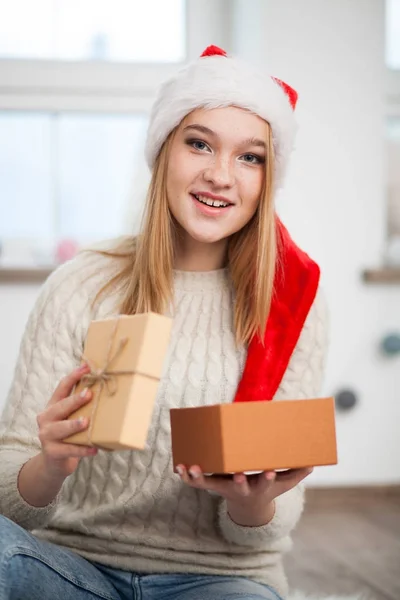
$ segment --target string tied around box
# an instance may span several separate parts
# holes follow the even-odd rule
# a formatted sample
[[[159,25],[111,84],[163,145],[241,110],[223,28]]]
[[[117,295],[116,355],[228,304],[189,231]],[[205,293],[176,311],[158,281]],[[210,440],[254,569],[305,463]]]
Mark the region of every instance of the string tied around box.
[[[134,374],[134,370],[118,370],[110,371],[111,366],[114,362],[121,354],[129,341],[129,337],[122,337],[119,342],[113,353],[111,352],[113,347],[118,326],[119,321],[119,317],[114,320],[114,323],[108,343],[105,362],[101,368],[96,367],[83,353],[80,359],[89,366],[90,372],[82,377],[81,381],[84,386],[90,388],[98,384],[99,389],[92,401],[92,410],[91,410],[89,426],[87,431],[88,435],[88,444],[93,447],[92,438],[93,425],[98,408],[101,394],[104,388],[109,396],[114,396],[118,388],[118,376],[123,375],[130,375]]]

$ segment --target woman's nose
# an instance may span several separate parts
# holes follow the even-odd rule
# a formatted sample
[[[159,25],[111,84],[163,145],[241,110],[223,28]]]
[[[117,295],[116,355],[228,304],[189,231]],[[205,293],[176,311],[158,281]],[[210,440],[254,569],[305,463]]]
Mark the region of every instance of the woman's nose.
[[[204,179],[208,182],[213,184],[217,187],[231,187],[234,183],[235,179],[234,174],[234,168],[229,159],[225,158],[219,158],[221,159],[216,159],[205,169],[204,174]]]

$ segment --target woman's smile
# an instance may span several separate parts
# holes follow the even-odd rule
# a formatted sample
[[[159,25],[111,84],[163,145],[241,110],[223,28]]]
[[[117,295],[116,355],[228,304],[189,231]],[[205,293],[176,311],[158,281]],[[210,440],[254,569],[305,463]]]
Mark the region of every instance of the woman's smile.
[[[228,210],[232,208],[234,205],[226,199],[202,192],[203,193],[191,193],[190,195],[193,200],[195,204],[197,209],[203,214],[207,216],[215,217],[226,214]]]

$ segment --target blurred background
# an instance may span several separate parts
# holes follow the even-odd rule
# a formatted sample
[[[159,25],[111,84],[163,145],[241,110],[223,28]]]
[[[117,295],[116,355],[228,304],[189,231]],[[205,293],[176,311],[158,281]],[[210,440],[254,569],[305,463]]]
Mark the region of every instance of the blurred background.
[[[149,110],[158,84],[181,64],[199,55],[208,44],[216,44],[257,64],[267,72],[288,82],[299,91],[298,118],[300,129],[285,189],[278,196],[278,211],[295,239],[321,266],[331,313],[331,343],[324,394],[336,396],[339,465],[316,469],[307,485],[314,487],[400,485],[400,0],[145,0],[0,0],[0,412],[4,404],[26,319],[45,278],[57,264],[69,258],[81,247],[102,239],[137,231],[149,174],[142,154]]]

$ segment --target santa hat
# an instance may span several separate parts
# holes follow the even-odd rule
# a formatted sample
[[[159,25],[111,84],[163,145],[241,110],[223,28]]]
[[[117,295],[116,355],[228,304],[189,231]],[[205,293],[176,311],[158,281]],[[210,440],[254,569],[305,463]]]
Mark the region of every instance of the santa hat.
[[[197,108],[203,107],[209,109],[230,106],[235,106],[251,111],[268,122],[272,130],[276,162],[275,171],[275,182],[278,187],[282,182],[292,149],[297,128],[294,112],[297,100],[297,92],[284,82],[274,77],[267,75],[235,57],[227,56],[226,52],[215,46],[209,46],[203,53],[200,58],[181,69],[176,74],[161,85],[151,112],[145,151],[147,161],[151,170],[162,146],[170,132],[182,121],[184,117]]]

